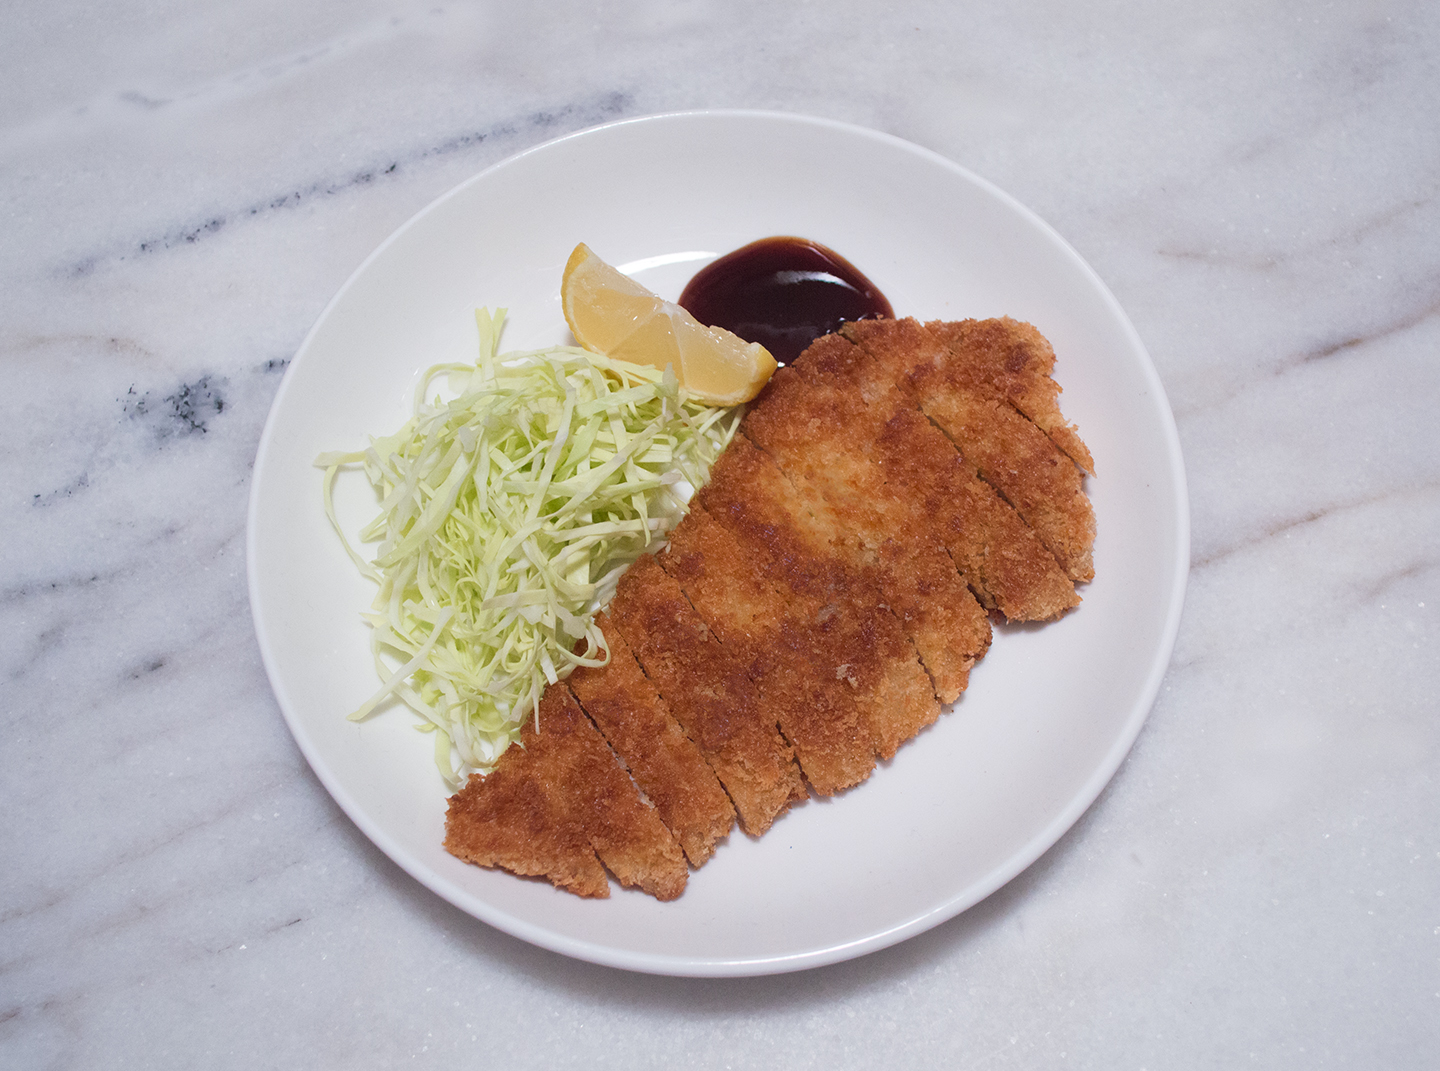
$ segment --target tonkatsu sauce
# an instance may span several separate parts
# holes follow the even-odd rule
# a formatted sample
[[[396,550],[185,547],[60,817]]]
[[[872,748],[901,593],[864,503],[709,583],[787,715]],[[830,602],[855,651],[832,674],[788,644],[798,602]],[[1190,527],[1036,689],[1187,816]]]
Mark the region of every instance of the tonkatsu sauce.
[[[843,322],[871,318],[894,318],[893,308],[877,287],[843,257],[819,243],[797,237],[779,236],[757,240],[705,266],[688,282],[678,303],[703,324],[726,328],[747,341],[760,343],[781,363],[789,363],[818,337],[836,331]]]

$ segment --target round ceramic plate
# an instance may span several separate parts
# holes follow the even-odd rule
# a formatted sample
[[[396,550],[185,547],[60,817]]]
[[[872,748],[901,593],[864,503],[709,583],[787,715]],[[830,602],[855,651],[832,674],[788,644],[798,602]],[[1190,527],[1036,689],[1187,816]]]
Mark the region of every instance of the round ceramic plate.
[[[331,301],[287,370],[259,447],[250,506],[248,560],[253,615],[267,671],[289,727],[320,780],[366,835],[420,882],[468,913],[513,935],[571,956],[634,970],[685,975],[747,975],[800,969],[854,957],[928,930],[981,900],[1033,862],[1075,822],[1113,775],[1143,724],[1171,655],[1188,567],[1188,511],[1178,439],[1161,385],[1135,330],[1093,270],[1044,222],[999,190],[930,151],[874,131],[789,115],[732,112],[665,115],[607,125],[544,144],[489,169],[430,205],[383,244]],[[436,361],[475,359],[474,307],[509,309],[502,350],[568,342],[558,297],[563,264],[578,241],[671,299],[702,263],[755,239],[783,233],[815,239],[840,252],[879,285],[900,316],[953,319],[1007,315],[1034,323],[1054,344],[1063,408],[1091,447],[1098,473],[1086,483],[1097,513],[1096,574],[1078,610],[1045,627],[1001,628],[962,700],[852,792],[797,806],[758,841],[736,831],[669,905],[613,884],[610,900],[585,901],[541,883],[463,864],[442,850],[445,791],[432,763],[431,741],[400,708],[358,725],[345,719],[377,686],[361,615],[374,594],[344,553],[322,512],[319,452],[354,449],[404,422],[418,375]],[[336,488],[340,522],[352,533],[375,513],[376,499],[360,473]]]

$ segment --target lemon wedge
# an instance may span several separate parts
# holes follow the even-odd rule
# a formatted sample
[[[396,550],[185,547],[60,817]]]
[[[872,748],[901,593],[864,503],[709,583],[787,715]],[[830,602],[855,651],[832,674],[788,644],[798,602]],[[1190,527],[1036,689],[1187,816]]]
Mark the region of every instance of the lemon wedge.
[[[612,267],[582,243],[575,247],[564,269],[561,288],[562,309],[567,323],[580,346],[611,358],[663,369],[671,366],[685,391],[698,401],[717,406],[731,406],[754,399],[776,369],[778,363],[762,345],[747,342],[725,329],[704,326],[682,307],[661,298]]]

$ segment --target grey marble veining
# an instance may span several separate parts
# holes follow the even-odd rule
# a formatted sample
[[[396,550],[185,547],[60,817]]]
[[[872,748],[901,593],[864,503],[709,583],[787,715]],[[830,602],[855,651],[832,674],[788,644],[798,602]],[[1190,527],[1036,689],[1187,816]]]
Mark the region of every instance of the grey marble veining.
[[[0,1067],[524,1066],[783,1067],[1426,1068],[1440,1060],[1440,652],[1440,452],[1433,425],[1440,388],[1440,13],[1423,3],[1021,4],[550,4],[516,13],[499,4],[75,4],[12,9],[0,42],[0,434],[11,475],[0,481],[0,801]],[[895,133],[952,157],[1017,196],[1067,236],[1112,288],[1148,345],[1174,406],[1187,461],[1194,524],[1192,584],[1174,661],[1149,723],[1115,780],[1075,828],[1023,876],[953,922],[881,954],[804,974],[733,983],[630,976],[536,950],[471,920],[420,887],[363,838],[312,776],[280,719],[253,642],[244,578],[244,518],[254,449],[284,367],[332,293],[392,229],[457,182],[527,145],[613,118],[692,107],[759,107],[829,116]]]

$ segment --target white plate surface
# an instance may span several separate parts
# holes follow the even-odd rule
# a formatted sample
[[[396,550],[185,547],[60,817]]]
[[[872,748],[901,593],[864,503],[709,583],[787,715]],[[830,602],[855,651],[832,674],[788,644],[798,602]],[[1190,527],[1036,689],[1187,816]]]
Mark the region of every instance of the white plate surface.
[[[1049,849],[1095,799],[1129,750],[1156,695],[1176,635],[1188,565],[1188,510],[1178,438],[1160,382],[1137,334],[1097,276],[1053,230],[1007,195],[932,152],[874,131],[790,115],[727,112],[660,116],[608,125],[544,144],[487,170],[430,205],[378,248],[329,304],[287,370],[257,452],[249,520],[248,565],[253,614],[265,664],[288,725],[320,780],[368,837],[420,882],[475,917],[532,943],[587,960],[640,971],[692,975],[748,975],[800,969],[854,957],[925,931],[986,897]],[[962,701],[853,792],[797,807],[758,842],[736,832],[671,905],[613,885],[609,901],[585,901],[538,883],[462,864],[441,849],[445,796],[429,748],[407,711],[394,709],[360,726],[345,719],[377,685],[360,614],[372,597],[322,516],[319,452],[355,448],[404,421],[418,373],[439,360],[474,360],[476,305],[509,308],[504,350],[568,341],[557,294],[565,258],[579,240],[671,299],[704,261],[759,237],[796,234],[830,245],[873,279],[901,316],[951,319],[1008,315],[1033,322],[1055,345],[1063,408],[1091,447],[1099,474],[1086,482],[1097,513],[1096,575],[1077,611],[1045,627],[1001,628]],[[336,491],[342,522],[352,532],[375,512],[375,499],[358,473]]]

